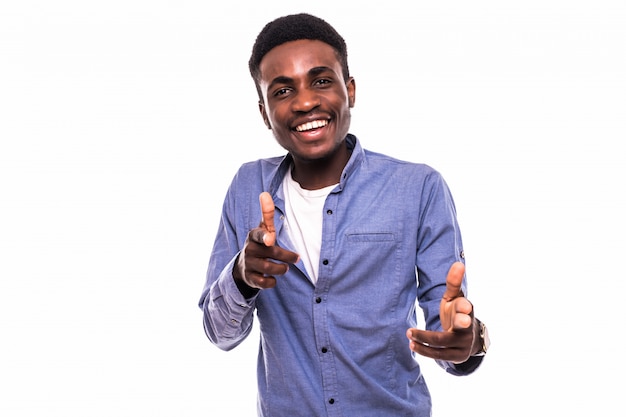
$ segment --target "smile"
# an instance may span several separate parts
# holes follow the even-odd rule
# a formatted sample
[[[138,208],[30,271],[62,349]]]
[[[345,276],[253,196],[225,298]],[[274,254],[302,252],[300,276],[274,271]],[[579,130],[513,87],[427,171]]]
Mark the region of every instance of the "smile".
[[[329,124],[328,120],[316,120],[314,121],[305,123],[296,127],[295,130],[299,132],[302,132],[319,128],[324,127]]]

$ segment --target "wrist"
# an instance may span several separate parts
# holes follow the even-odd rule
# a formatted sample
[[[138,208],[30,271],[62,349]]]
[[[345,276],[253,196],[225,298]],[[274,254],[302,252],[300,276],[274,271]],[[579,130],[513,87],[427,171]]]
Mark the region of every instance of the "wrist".
[[[259,289],[251,287],[244,282],[243,280],[239,279],[233,277],[233,278],[238,289],[242,295],[245,299],[249,299],[253,297],[258,293]]]
[[[246,283],[241,275],[239,268],[239,257],[237,257],[233,267],[232,273],[232,277],[238,289],[244,298],[249,299],[253,297],[257,294],[259,290],[258,288],[254,288],[250,286]]]

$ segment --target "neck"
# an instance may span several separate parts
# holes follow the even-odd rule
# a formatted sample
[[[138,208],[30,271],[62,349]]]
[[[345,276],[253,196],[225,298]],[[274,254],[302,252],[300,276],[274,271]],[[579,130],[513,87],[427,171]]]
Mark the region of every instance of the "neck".
[[[344,168],[350,158],[351,152],[344,143],[344,146],[340,146],[338,150],[332,157],[316,160],[304,160],[293,158],[292,176],[295,181],[298,182],[303,189],[314,190],[322,188],[339,183]]]

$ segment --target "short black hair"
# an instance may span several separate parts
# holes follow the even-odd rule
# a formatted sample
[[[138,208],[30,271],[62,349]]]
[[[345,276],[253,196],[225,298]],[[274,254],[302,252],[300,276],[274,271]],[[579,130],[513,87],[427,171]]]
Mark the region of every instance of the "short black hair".
[[[266,24],[258,35],[254,44],[249,62],[249,69],[258,91],[260,99],[262,95],[259,87],[260,73],[260,63],[264,56],[272,49],[287,42],[304,39],[321,41],[331,46],[335,51],[342,67],[343,77],[346,82],[349,77],[349,72],[347,54],[347,46],[343,37],[328,23],[322,19],[306,13],[301,13],[280,17]]]

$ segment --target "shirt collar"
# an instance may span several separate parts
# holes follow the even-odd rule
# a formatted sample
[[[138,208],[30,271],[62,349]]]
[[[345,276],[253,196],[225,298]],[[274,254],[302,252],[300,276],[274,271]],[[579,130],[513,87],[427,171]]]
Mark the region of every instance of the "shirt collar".
[[[352,152],[350,157],[342,173],[337,190],[338,191],[343,189],[348,179],[357,168],[364,161],[364,151],[359,141],[356,136],[352,134],[348,134],[343,142]],[[277,191],[280,187],[285,176],[288,173],[293,160],[290,154],[286,154],[277,166],[274,175],[272,175],[269,189],[271,194],[275,195]]]

